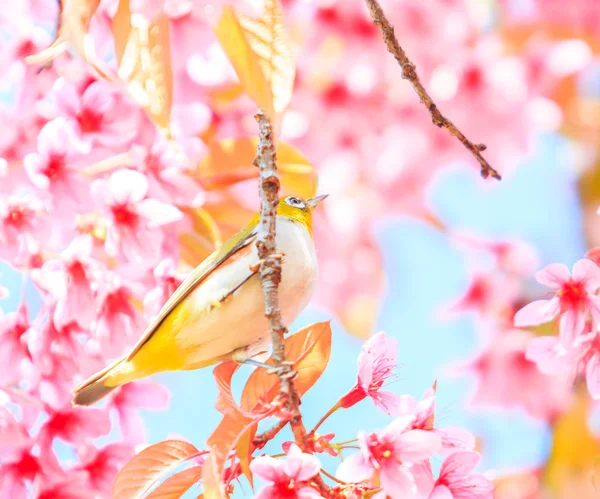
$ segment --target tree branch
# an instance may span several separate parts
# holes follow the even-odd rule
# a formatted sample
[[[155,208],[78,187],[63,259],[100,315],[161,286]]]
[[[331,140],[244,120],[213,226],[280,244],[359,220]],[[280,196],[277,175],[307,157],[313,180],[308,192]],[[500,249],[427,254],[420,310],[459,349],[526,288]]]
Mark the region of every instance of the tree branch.
[[[481,154],[487,147],[483,144],[475,144],[468,140],[462,132],[448,119],[442,114],[425,89],[418,76],[415,66],[409,59],[396,38],[393,27],[385,16],[378,0],[365,0],[374,22],[379,28],[389,51],[396,59],[402,69],[402,78],[410,81],[423,104],[427,107],[431,115],[433,123],[438,127],[447,129],[450,134],[454,136],[470,151],[480,164],[482,178],[490,176],[499,180],[501,176],[487,161]]]

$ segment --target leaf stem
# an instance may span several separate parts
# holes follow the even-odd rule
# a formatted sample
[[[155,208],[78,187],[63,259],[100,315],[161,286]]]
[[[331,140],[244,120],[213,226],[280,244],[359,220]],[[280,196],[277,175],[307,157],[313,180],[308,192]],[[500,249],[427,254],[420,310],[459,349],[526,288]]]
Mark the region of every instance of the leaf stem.
[[[311,435],[315,433],[318,428],[334,413],[341,407],[337,401],[336,404],[329,409],[317,423],[310,433]]]

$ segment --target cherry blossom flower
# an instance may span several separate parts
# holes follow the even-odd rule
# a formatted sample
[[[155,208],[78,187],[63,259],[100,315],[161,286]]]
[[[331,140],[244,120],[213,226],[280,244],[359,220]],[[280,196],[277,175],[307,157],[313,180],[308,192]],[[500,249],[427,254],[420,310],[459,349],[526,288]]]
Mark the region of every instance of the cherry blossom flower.
[[[470,474],[480,461],[480,455],[476,452],[456,452],[446,458],[441,468],[439,476],[431,493],[428,499],[492,499],[494,496],[494,487],[492,483],[482,475],[478,474]]]
[[[441,437],[442,447],[440,454],[445,455],[462,450],[473,450],[475,447],[475,438],[471,433],[464,429],[456,426],[450,426],[439,428],[434,428],[435,395],[436,389],[435,383],[433,388],[428,389],[419,401],[410,395],[402,395],[400,398],[400,405],[399,416],[405,416],[407,415],[414,416],[414,420],[409,426],[410,429],[418,429],[426,431],[432,431]]]
[[[70,166],[70,161],[74,158],[89,151],[89,147],[77,140],[71,127],[64,118],[58,118],[46,124],[40,132],[37,142],[37,152],[27,155],[24,159],[24,167],[32,183],[39,189],[46,190],[50,193],[52,202],[61,213],[78,208],[83,209],[89,205],[89,186],[79,173]]]
[[[477,385],[471,401],[476,405],[510,408],[521,407],[533,416],[545,420],[551,420],[570,400],[572,378],[561,373],[551,377],[543,375],[527,354],[528,345],[534,336],[530,333],[520,330],[509,330],[497,335],[480,355],[468,367],[477,377]]]
[[[134,139],[138,129],[139,113],[137,109],[126,103],[124,98],[120,96],[106,83],[98,81],[78,89],[75,84],[64,78],[58,78],[55,83],[52,94],[54,99],[56,114],[67,119],[80,139],[90,145],[100,145],[114,150],[127,145]]]
[[[268,482],[267,486],[263,486],[255,497],[257,499],[278,499],[282,498],[297,499],[316,499],[322,497],[317,490],[306,484],[310,479],[320,472],[321,465],[318,459],[313,455],[304,453],[296,444],[292,444],[289,449],[285,461],[278,460],[269,456],[256,457],[250,464],[250,468],[253,474]]]
[[[117,473],[122,467],[132,456],[132,449],[130,445],[117,443],[113,443],[98,449],[92,446],[86,446],[80,450],[81,464],[76,467],[75,470],[86,474],[88,484],[94,491],[107,497],[112,494],[112,484]]]
[[[41,461],[29,452],[24,451],[16,457],[4,460],[0,464],[0,497],[4,497],[14,499],[26,499],[30,497],[27,484],[33,482],[37,477],[43,473]]]
[[[148,191],[148,181],[146,176],[138,172],[130,170],[121,170],[112,174],[108,182],[101,179],[95,181],[92,185],[92,192],[98,203],[105,204],[111,218],[111,222],[106,239],[106,251],[111,255],[115,256],[120,253],[126,256],[131,261],[149,266],[155,264],[160,255],[163,237],[159,227],[179,220],[184,216],[175,206],[150,198],[145,198]]]
[[[182,273],[177,271],[175,263],[172,259],[168,258],[161,261],[153,271],[157,286],[149,291],[144,298],[144,308],[150,316],[157,315],[160,309],[181,283],[186,276]]]
[[[136,444],[140,443],[144,441],[144,430],[143,419],[139,413],[139,409],[164,410],[168,405],[169,397],[169,393],[163,386],[150,382],[137,382],[139,383],[125,385],[119,388],[119,389],[112,398],[111,404],[116,410],[119,418],[120,426],[123,436],[125,442]]]
[[[0,363],[3,367],[0,371],[0,385],[10,385],[20,376],[22,363],[30,363],[31,356],[27,347],[26,335],[30,328],[30,324],[26,305],[22,302],[16,312],[7,314],[0,323]]]
[[[68,443],[77,444],[105,435],[110,431],[111,425],[108,414],[101,409],[94,408],[66,407],[52,413],[50,419],[44,423],[40,431],[39,439],[43,446],[50,447],[54,439],[58,438]]]
[[[391,392],[380,390],[384,382],[393,375],[397,364],[397,340],[386,336],[385,332],[380,332],[370,338],[363,346],[358,358],[358,380],[356,385],[338,401],[339,405],[345,408],[350,407],[367,397],[371,397],[376,407],[386,413],[394,415],[398,412],[399,396]]]
[[[20,195],[6,198],[0,197],[0,256],[8,260],[16,260],[24,254],[31,254],[35,243],[45,243],[50,235],[51,229],[44,217],[44,208],[41,202],[34,197],[27,195]]]
[[[390,425],[380,432],[368,434],[363,432],[359,433],[359,444],[362,451],[345,459],[338,468],[335,476],[344,481],[354,483],[369,479],[376,473],[385,493],[392,497],[420,498],[431,490],[433,479],[430,468],[421,464],[441,449],[441,438],[432,432],[409,428],[414,421],[414,416],[401,416],[393,421]]]
[[[75,322],[83,328],[89,328],[96,317],[95,302],[96,282],[103,266],[91,257],[93,248],[93,238],[89,235],[83,235],[75,238],[66,249],[61,252],[61,258],[46,262],[41,270],[48,274],[44,281],[50,286],[50,291],[56,300],[56,306],[54,310],[53,319],[58,328],[62,328],[71,322]]]
[[[176,203],[180,205],[199,206],[204,202],[204,195],[198,183],[192,178],[189,164],[182,152],[178,152],[175,145],[171,144],[161,137],[157,137],[149,149],[139,146],[134,146],[131,151],[135,168],[147,176],[149,184],[148,192],[150,196],[167,203]]]
[[[571,274],[566,266],[561,264],[551,264],[535,274],[536,280],[540,283],[556,291],[555,296],[549,300],[537,300],[525,306],[515,314],[514,322],[517,327],[523,327],[536,325],[551,321],[560,315],[560,320],[563,324],[560,328],[561,339],[568,345],[572,344],[584,331],[587,311],[596,324],[600,319],[600,298],[594,294],[600,286],[600,269],[591,261],[584,258],[575,263]]]

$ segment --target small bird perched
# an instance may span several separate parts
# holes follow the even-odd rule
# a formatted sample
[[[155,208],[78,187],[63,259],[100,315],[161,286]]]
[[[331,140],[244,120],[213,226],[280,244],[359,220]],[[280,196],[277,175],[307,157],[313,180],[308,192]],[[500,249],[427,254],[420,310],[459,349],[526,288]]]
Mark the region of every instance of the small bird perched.
[[[73,401],[74,405],[91,405],[119,386],[164,371],[189,370],[209,366],[225,360],[233,360],[240,363],[258,364],[250,358],[263,349],[270,339],[268,322],[264,314],[264,301],[258,271],[259,260],[256,245],[260,215],[256,215],[248,226],[226,242],[197,267],[176,290],[150,324],[131,352],[106,367],[75,388]],[[290,324],[306,306],[312,297],[318,274],[317,261],[312,236],[312,210],[328,196],[322,195],[305,201],[291,195],[280,200],[277,215],[276,238],[278,251],[283,255],[282,278],[279,288],[280,309],[285,323]]]

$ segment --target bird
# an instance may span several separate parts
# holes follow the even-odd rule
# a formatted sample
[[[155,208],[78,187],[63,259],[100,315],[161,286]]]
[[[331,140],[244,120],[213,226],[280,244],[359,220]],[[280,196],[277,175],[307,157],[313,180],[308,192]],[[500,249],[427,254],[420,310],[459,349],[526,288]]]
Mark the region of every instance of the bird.
[[[233,236],[195,268],[174,292],[148,326],[130,352],[107,366],[73,389],[73,406],[91,406],[120,386],[161,372],[200,369],[228,360],[256,366],[262,364],[251,357],[266,349],[270,340],[269,327],[264,308],[264,299],[258,271],[259,258],[256,244],[260,217],[258,213],[243,230]],[[328,196],[324,194],[306,200],[295,196],[286,196],[279,200],[276,221],[276,250],[282,257],[282,277],[279,287],[280,308],[284,322],[290,325],[311,300],[318,277],[318,264],[312,236],[312,211]]]

